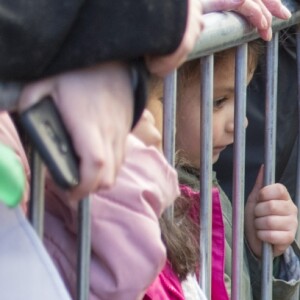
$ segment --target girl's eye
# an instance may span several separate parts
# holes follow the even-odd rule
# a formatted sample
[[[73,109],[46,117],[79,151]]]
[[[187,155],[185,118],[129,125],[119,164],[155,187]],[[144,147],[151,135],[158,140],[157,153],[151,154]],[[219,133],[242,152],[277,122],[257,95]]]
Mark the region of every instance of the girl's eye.
[[[222,108],[227,99],[227,97],[224,97],[216,99],[213,101],[213,106],[215,110]]]

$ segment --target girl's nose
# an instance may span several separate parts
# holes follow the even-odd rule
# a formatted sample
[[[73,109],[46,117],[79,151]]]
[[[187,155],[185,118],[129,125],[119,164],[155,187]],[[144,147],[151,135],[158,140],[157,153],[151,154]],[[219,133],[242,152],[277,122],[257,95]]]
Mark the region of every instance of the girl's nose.
[[[233,133],[234,131],[234,119],[231,119],[227,121],[226,127],[226,131],[230,133]]]
[[[228,132],[233,133],[234,131],[234,119],[231,119],[227,122],[226,129]],[[248,124],[248,120],[246,116],[244,122],[244,127],[247,128]]]

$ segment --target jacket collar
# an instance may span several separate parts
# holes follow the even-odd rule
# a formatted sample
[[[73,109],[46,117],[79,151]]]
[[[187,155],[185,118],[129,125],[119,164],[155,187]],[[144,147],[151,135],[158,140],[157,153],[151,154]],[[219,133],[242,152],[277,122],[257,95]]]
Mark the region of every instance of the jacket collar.
[[[199,169],[187,166],[179,166],[176,168],[177,170],[180,184],[187,185],[191,187],[191,188],[199,191],[200,189],[200,171]],[[216,177],[216,172],[212,170],[212,182],[215,187],[218,183]]]

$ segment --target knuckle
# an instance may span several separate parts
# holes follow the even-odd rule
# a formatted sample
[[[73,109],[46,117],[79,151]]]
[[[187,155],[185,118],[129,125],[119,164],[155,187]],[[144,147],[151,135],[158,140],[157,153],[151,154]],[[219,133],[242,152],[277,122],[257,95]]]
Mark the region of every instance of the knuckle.
[[[276,214],[277,212],[277,207],[278,207],[276,202],[277,202],[276,200],[272,200],[267,203],[268,205],[268,213],[271,214]]]
[[[277,183],[273,186],[275,186],[279,195],[286,195],[287,191],[286,187],[282,184],[281,183]]]
[[[95,151],[92,154],[91,152],[90,158],[92,167],[96,169],[103,168],[106,164],[106,162],[104,158],[99,152]]]
[[[273,221],[271,217],[267,217],[265,221],[265,225],[267,229],[271,229],[273,225]]]

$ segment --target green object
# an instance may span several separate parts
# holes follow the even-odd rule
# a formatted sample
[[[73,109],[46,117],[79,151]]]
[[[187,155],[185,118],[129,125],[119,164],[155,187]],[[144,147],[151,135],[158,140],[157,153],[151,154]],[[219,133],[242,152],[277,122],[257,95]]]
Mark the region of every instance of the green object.
[[[4,203],[9,207],[13,207],[19,204],[22,198],[23,193],[25,188],[25,176],[23,168],[14,151],[10,148],[0,143],[0,201]]]

